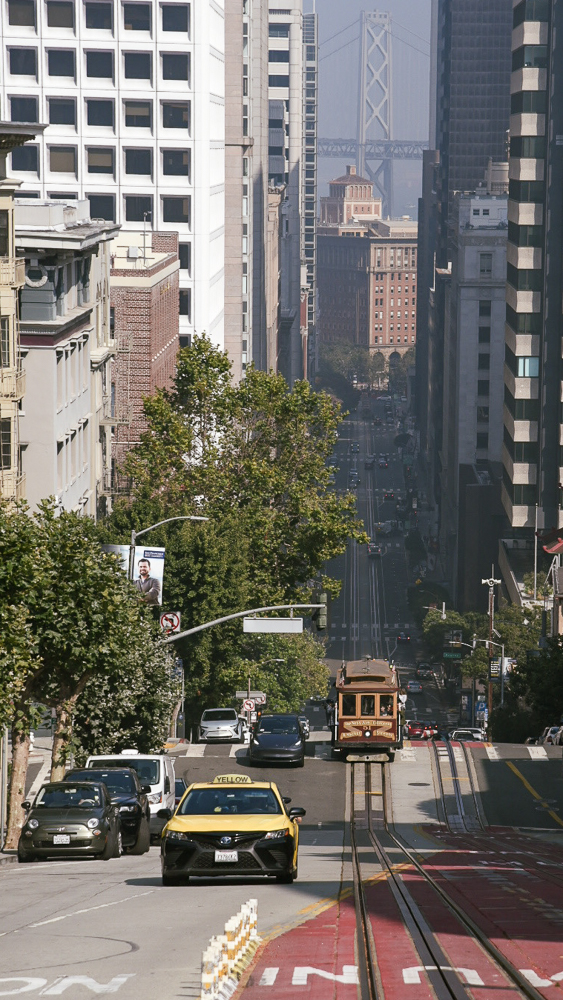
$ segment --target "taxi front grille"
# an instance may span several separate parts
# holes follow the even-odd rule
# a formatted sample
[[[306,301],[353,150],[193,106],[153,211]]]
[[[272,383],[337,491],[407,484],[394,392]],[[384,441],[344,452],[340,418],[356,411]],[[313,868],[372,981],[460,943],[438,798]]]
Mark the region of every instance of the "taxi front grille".
[[[214,834],[200,833],[191,833],[190,831],[189,836],[190,840],[196,843],[201,847],[210,847],[214,849],[233,849],[245,844],[253,844],[261,835],[255,832],[236,832],[227,834],[223,833]],[[220,842],[226,835],[232,839],[228,845]]]
[[[250,870],[257,871],[262,871],[259,863],[252,853],[243,851],[238,853],[238,860],[235,862],[216,863],[213,853],[202,852],[194,861],[191,870],[195,872],[200,871],[222,870],[226,875],[230,872],[242,871],[247,872]]]

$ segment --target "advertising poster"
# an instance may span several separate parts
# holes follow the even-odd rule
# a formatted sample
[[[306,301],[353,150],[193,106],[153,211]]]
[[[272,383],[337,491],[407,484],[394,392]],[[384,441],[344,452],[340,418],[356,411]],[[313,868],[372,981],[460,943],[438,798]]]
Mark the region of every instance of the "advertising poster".
[[[154,606],[162,604],[162,591],[164,570],[165,548],[152,548],[136,545],[133,572],[133,582],[139,593],[139,597],[145,604]]]
[[[119,545],[103,544],[101,547],[104,552],[117,556],[124,571],[128,576],[129,572],[130,545]]]

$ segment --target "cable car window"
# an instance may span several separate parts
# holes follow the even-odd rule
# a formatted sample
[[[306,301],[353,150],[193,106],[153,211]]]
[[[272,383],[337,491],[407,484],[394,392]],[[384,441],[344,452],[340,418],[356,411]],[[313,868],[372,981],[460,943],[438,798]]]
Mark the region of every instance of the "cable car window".
[[[393,700],[392,696],[380,696],[380,717],[393,716]]]
[[[375,713],[375,695],[361,695],[361,716],[366,717],[373,717]]]
[[[356,716],[356,696],[351,694],[346,694],[342,696],[341,705],[341,716]]]

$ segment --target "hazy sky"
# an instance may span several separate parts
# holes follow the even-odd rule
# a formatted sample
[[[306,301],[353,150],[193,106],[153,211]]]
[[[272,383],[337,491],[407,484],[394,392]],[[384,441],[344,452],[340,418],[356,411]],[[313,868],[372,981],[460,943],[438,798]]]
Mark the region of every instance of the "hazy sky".
[[[371,5],[364,0],[316,0],[319,28],[319,138],[355,138],[357,127],[359,67],[359,21],[362,10],[389,11],[392,21],[392,109],[394,138],[428,139],[430,0],[384,0],[378,5]],[[416,201],[420,193],[421,161],[395,163],[395,215],[408,214],[416,216]],[[345,162],[334,159],[319,158],[319,192],[327,195],[327,182],[344,171]],[[307,13],[313,9],[313,0],[304,0],[304,9]]]

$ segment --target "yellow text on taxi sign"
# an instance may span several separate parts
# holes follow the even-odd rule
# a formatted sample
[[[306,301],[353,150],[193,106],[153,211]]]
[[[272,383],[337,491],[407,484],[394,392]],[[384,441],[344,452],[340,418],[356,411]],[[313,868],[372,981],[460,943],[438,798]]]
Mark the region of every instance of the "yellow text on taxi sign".
[[[240,784],[253,784],[251,777],[247,775],[235,774],[222,775],[216,776],[211,783]]]

